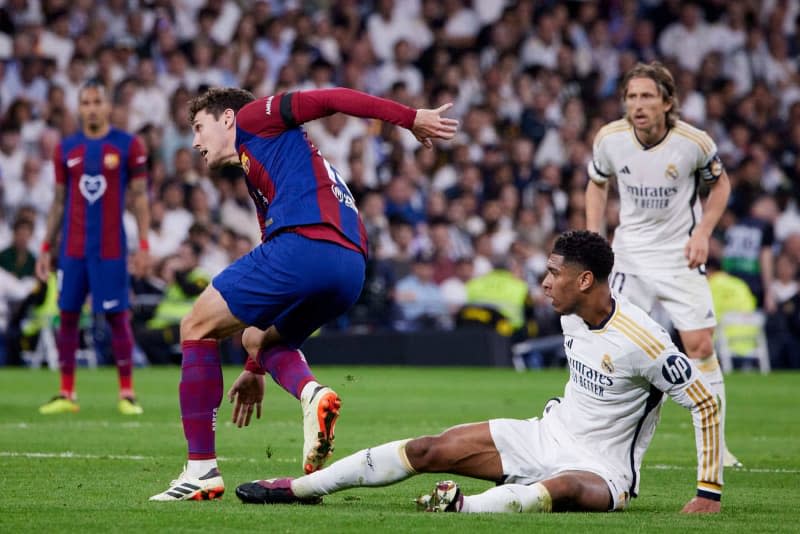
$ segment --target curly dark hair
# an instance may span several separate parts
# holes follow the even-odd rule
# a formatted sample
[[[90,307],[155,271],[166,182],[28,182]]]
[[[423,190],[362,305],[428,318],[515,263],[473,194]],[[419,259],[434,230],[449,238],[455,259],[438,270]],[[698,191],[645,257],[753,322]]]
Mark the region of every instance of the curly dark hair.
[[[600,282],[606,282],[614,264],[614,254],[607,240],[599,234],[585,230],[576,230],[563,233],[557,239],[553,248],[553,254],[564,256],[564,262],[577,264],[592,272],[596,280]]]
[[[255,96],[248,91],[238,88],[220,88],[216,87],[208,90],[203,94],[190,100],[189,105],[189,116],[190,122],[193,122],[197,113],[204,110],[218,119],[223,112],[227,109],[232,109],[236,114],[245,105],[255,100]]]

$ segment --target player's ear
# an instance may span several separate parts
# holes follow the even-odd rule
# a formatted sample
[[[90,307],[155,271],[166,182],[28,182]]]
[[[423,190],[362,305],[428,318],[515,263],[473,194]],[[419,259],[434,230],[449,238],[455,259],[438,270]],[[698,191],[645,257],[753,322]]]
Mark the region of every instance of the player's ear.
[[[586,270],[581,272],[578,279],[580,291],[588,291],[593,285],[595,280],[592,271]]]
[[[227,127],[234,125],[235,113],[231,108],[227,108],[223,113],[223,124]]]

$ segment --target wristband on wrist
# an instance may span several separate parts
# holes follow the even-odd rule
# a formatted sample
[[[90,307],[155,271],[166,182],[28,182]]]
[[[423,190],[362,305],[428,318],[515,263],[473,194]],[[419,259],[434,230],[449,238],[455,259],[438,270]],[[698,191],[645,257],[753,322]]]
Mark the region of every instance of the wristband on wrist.
[[[44,241],[41,246],[41,252],[44,253],[49,252],[50,250],[50,244],[48,241]]]
[[[139,249],[143,251],[149,251],[149,243],[147,239],[140,239],[139,242]]]
[[[258,375],[264,375],[266,372],[258,363],[255,359],[248,356],[247,360],[246,360],[244,369]]]

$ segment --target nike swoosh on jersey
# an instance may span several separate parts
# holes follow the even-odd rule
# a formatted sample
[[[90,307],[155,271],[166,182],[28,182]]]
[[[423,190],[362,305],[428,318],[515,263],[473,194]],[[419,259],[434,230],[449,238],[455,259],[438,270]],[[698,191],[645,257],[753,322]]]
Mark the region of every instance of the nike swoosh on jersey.
[[[82,160],[82,158],[78,157],[76,158],[72,158],[67,160],[67,166],[69,167],[73,167],[79,164]]]
[[[115,307],[119,304],[119,300],[115,299],[113,300],[103,300],[102,305],[103,309],[110,309]]]

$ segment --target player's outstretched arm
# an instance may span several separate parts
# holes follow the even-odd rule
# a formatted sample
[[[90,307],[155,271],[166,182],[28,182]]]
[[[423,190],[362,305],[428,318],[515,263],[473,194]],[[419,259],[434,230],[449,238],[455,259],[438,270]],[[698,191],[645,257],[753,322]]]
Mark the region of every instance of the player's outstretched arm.
[[[459,124],[458,120],[450,118],[442,117],[442,114],[454,105],[451,103],[447,103],[436,109],[417,109],[416,116],[411,131],[420,143],[429,148],[432,148],[432,139],[443,139],[447,140],[451,139],[455,136]]]
[[[682,509],[682,513],[719,513],[721,510],[721,503],[718,501],[698,496],[696,496],[689,501]]]

